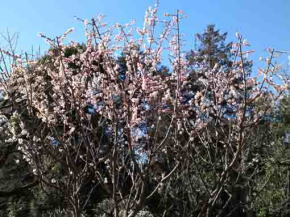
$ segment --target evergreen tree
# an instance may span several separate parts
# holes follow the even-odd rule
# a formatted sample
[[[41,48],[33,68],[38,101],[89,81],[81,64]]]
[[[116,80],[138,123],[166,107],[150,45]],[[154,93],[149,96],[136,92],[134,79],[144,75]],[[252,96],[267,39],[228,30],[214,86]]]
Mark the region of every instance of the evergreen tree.
[[[191,72],[189,85],[191,86],[187,92],[196,96],[204,91],[209,100],[215,102],[215,92],[209,87],[205,81],[216,73],[224,73],[234,78],[233,79],[230,85],[236,90],[235,94],[239,97],[241,104],[246,96],[247,98],[251,91],[250,85],[246,90],[242,87],[246,79],[250,76],[252,65],[251,61],[243,59],[243,73],[241,70],[241,64],[238,63],[239,56],[235,56],[235,53],[232,52],[233,44],[232,42],[227,43],[226,41],[227,33],[220,33],[220,31],[215,29],[215,25],[208,25],[204,33],[196,34],[197,44],[197,49],[191,51],[187,54],[187,58]],[[246,204],[248,191],[246,184],[247,171],[241,172],[238,177],[236,170],[234,168],[229,172],[232,183],[223,189],[218,202],[213,208],[214,212],[218,213],[222,215],[228,212],[228,216],[244,216],[246,215],[242,204]],[[234,105],[225,101],[221,104],[224,121],[222,126],[216,126],[216,120],[219,119],[217,110],[215,114],[204,114],[204,119],[212,120],[209,128],[208,129],[213,135],[217,127],[222,128],[228,132],[230,132],[230,122],[226,121],[236,119],[238,105]],[[208,152],[215,157],[217,164],[213,167],[204,173],[204,177],[211,177],[206,181],[213,186],[219,181],[216,179],[214,174],[218,174],[223,164],[223,152],[221,146],[216,148],[213,144],[220,139],[216,137],[217,141],[212,141],[212,149]],[[242,168],[243,162],[243,156],[238,160]],[[204,167],[208,166],[207,164],[203,165],[200,161],[198,164]],[[227,207],[222,211],[225,213],[219,213],[222,207]],[[247,105],[249,112],[251,112],[251,105]],[[193,182],[190,178],[187,182]],[[193,114],[193,119],[195,119],[195,114]],[[223,95],[227,96],[226,91]],[[232,74],[236,72],[236,76]],[[242,156],[246,155],[244,152]],[[230,192],[231,198],[228,192]]]
[[[192,50],[186,55],[190,65],[194,68],[197,69],[202,66],[206,66],[212,70],[216,63],[224,67],[227,71],[232,65],[232,55],[230,51],[233,43],[226,43],[227,33],[220,33],[220,31],[215,29],[215,25],[208,25],[204,33],[196,34],[197,46],[198,46],[197,50]]]

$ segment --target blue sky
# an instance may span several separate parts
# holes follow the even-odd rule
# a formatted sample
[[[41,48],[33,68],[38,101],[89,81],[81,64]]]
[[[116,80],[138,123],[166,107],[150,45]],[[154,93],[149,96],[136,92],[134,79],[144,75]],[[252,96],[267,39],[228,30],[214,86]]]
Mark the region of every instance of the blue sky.
[[[233,39],[236,31],[241,32],[244,37],[251,43],[252,47],[257,53],[252,56],[255,60],[260,56],[266,55],[264,49],[270,47],[282,50],[290,50],[290,0],[165,0],[160,0],[160,15],[166,12],[172,13],[179,9],[183,10],[188,17],[184,19],[181,26],[182,31],[185,35],[186,45],[188,49],[193,47],[195,33],[202,32],[208,24],[214,24],[223,32],[228,32],[229,40]],[[18,0],[10,1],[4,0],[1,2],[0,25],[0,32],[5,32],[7,28],[12,32],[20,32],[20,37],[18,49],[29,51],[33,45],[36,49],[39,45],[43,51],[48,47],[43,40],[36,35],[41,32],[51,36],[59,35],[67,29],[74,26],[77,30],[71,35],[71,39],[76,40],[82,40],[82,25],[73,17],[90,18],[98,14],[105,14],[107,22],[112,24],[116,22],[125,23],[133,19],[135,19],[140,26],[143,22],[144,13],[147,7],[155,3],[151,0],[48,0],[44,1],[34,0]],[[288,61],[287,56],[282,61]]]

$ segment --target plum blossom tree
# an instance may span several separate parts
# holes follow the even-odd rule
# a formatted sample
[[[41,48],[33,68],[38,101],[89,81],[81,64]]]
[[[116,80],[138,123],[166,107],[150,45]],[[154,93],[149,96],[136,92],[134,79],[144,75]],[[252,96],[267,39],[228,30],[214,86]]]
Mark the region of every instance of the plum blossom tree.
[[[9,87],[6,91],[10,101],[17,105],[13,109],[17,123],[11,127],[12,138],[28,163],[39,182],[47,189],[53,189],[63,195],[67,204],[67,211],[74,217],[82,216],[86,208],[93,199],[97,203],[109,199],[112,206],[102,212],[110,216],[134,217],[144,208],[152,207],[155,198],[169,199],[175,202],[168,206],[168,203],[161,204],[162,209],[154,212],[163,216],[185,216],[190,212],[195,216],[223,216],[225,212],[231,212],[238,216],[242,216],[241,210],[246,210],[249,195],[246,190],[243,195],[237,189],[236,183],[248,184],[254,167],[251,164],[251,142],[256,129],[264,115],[271,113],[275,106],[275,101],[285,93],[286,87],[282,77],[278,83],[274,78],[278,69],[269,62],[265,70],[260,69],[260,77],[249,77],[246,68],[246,55],[252,51],[246,50],[243,38],[238,34],[232,50],[235,60],[232,68],[225,73],[217,62],[213,68],[205,68],[205,76],[193,81],[190,76],[191,68],[182,47],[180,24],[183,14],[179,10],[174,14],[167,14],[165,21],[157,17],[157,6],[147,10],[143,29],[136,28],[130,23],[125,25],[117,24],[109,28],[103,22],[101,16],[84,21],[87,39],[84,47],[76,43],[64,44],[64,40],[71,30],[54,39],[41,34],[51,45],[51,50],[41,61],[18,57],[12,68],[12,74],[5,84]],[[156,72],[164,57],[163,51],[169,52],[170,60],[169,73],[165,76]],[[178,202],[179,192],[172,190],[181,179],[185,187],[182,192],[189,200]],[[201,88],[197,91],[192,91],[192,84],[198,84]],[[123,51],[123,62],[119,61],[117,55]],[[258,103],[262,99],[266,104],[259,108]],[[232,203],[237,199],[241,204]],[[235,82],[238,77],[242,82]],[[226,108],[231,108],[231,115]],[[159,24],[163,26],[160,31]]]

